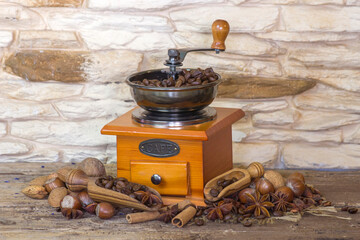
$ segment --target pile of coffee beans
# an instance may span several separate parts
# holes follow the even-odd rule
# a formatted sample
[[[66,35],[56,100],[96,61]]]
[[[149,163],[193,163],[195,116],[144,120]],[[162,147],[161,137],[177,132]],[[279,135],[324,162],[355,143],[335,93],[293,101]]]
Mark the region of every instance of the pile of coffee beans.
[[[218,80],[218,77],[212,68],[207,68],[203,70],[199,68],[198,69],[188,70],[184,69],[180,72],[179,73],[177,79],[173,79],[173,77],[166,79],[161,80],[157,79],[144,79],[141,81],[134,81],[133,83],[144,86],[165,87],[184,87],[191,86],[204,85]]]
[[[117,178],[113,178],[112,176],[107,176],[105,177],[101,177],[96,180],[95,183],[97,186],[116,191],[120,193],[125,194],[133,198],[136,198],[136,196],[133,192],[142,191],[146,192],[148,189],[146,186],[128,181],[126,178],[121,177]]]
[[[219,179],[216,186],[210,190],[210,195],[214,197],[217,197],[222,190],[231,184],[237,181],[238,181],[238,179],[234,177],[231,179],[227,179],[229,180],[223,179]]]

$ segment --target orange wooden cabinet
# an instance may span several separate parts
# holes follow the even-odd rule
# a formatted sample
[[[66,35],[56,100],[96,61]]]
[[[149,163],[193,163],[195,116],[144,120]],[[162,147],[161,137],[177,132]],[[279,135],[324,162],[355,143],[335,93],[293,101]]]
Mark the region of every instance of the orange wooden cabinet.
[[[196,125],[186,126],[178,128],[157,128],[153,126],[140,124],[133,121],[131,114],[133,110],[130,111],[104,126],[100,133],[117,136],[117,173],[118,177],[125,177],[135,182],[150,186],[158,191],[163,197],[164,203],[168,204],[188,198],[194,203],[202,205],[204,204],[203,190],[204,186],[209,180],[226,171],[232,169],[232,148],[231,125],[245,115],[241,109],[216,108],[217,114],[217,118],[212,121]],[[155,185],[151,179],[154,175],[160,176],[161,180],[159,184]],[[169,156],[157,156],[155,152],[170,152]],[[148,141],[154,142],[154,144],[146,145]],[[145,146],[150,149],[143,151]]]

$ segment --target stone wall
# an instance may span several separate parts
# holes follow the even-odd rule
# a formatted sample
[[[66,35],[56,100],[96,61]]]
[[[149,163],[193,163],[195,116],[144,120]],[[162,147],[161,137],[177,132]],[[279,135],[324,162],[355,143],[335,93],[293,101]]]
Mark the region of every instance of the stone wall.
[[[160,0],[156,1],[82,0],[9,0],[0,2],[0,55],[1,59],[0,86],[0,162],[26,161],[31,162],[77,162],[90,155],[106,161],[115,161],[115,136],[101,136],[100,130],[106,123],[134,107],[128,88],[124,82],[126,76],[137,71],[162,67],[167,55],[167,49],[175,47],[209,47],[212,41],[210,26],[215,19],[222,18],[230,22],[231,32],[227,40],[227,51],[218,55],[210,53],[190,53],[183,64],[187,67],[212,67],[223,76],[224,80],[213,106],[241,108],[246,111],[246,117],[233,126],[234,161],[245,165],[252,161],[263,162],[267,167],[282,168],[323,168],[354,169],[360,166],[360,0]]]

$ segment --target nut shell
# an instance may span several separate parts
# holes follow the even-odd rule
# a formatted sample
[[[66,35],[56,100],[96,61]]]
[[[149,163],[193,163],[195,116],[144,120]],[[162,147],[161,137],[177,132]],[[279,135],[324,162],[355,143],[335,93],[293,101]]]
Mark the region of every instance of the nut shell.
[[[29,186],[34,185],[44,186],[44,185],[47,180],[47,176],[41,176],[37,177],[31,181],[29,182]]]
[[[60,207],[60,203],[67,194],[67,189],[64,187],[59,187],[57,188],[52,190],[50,194],[49,195],[48,201],[51,207]]]
[[[58,178],[52,178],[54,179],[49,179],[49,180],[45,182],[45,186],[46,190],[50,193],[53,190],[60,187],[64,187],[65,185],[63,181],[62,181]]]
[[[58,178],[58,174],[55,172],[53,173],[52,173],[47,176],[47,180],[53,179],[54,178]]]
[[[305,179],[303,174],[299,172],[295,172],[293,173],[290,175],[289,175],[288,179],[293,178],[299,179],[300,180],[304,183],[305,183]]]
[[[75,197],[68,195],[66,195],[62,200],[60,204],[60,207],[63,208],[77,209],[81,209],[81,204],[79,199]]]
[[[114,208],[111,204],[106,202],[101,202],[103,203],[99,203],[96,208],[96,212],[95,210],[97,216],[102,219],[109,219],[113,217],[115,213],[115,209]]]
[[[284,180],[281,174],[275,171],[271,170],[266,170],[264,174],[264,178],[265,178],[270,181],[273,185],[275,189],[276,190],[281,187],[285,185],[285,184]]]
[[[106,176],[106,172],[105,168],[103,164],[99,159],[95,158],[87,158],[78,164],[77,168],[85,172],[86,175],[90,177],[99,177]]]
[[[248,193],[254,196],[255,196],[255,194],[256,190],[252,188],[246,188],[242,190],[241,190],[238,195],[238,197],[241,203],[246,204],[244,203],[248,203],[249,199],[249,198],[246,193]]]
[[[65,166],[67,167],[60,168],[56,173],[57,173],[59,178],[64,182],[66,182],[66,178],[67,176],[70,172],[71,170],[72,172],[73,168],[69,166]]]
[[[275,189],[272,183],[268,180],[264,178],[260,178],[256,183],[256,190],[260,192],[260,194],[265,195],[265,194],[269,194],[271,192],[275,192]]]
[[[48,193],[44,187],[39,185],[30,185],[32,186],[25,187],[21,192],[25,195],[31,198],[37,199],[41,199],[45,198],[48,194]]]
[[[90,197],[87,192],[88,191],[83,191],[81,192],[77,195],[77,196],[80,201],[80,204],[81,202],[83,208],[84,208],[89,205],[95,202],[90,198]]]
[[[297,197],[301,196],[304,192],[305,191],[305,187],[304,182],[297,178],[288,178],[286,182],[286,186],[290,188],[294,193],[295,196]]]

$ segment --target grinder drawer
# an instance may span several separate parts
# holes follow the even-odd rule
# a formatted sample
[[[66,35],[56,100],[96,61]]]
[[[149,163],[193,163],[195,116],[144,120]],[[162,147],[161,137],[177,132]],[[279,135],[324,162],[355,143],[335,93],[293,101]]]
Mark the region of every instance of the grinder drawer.
[[[178,162],[170,161],[172,162],[162,161],[149,161],[135,160],[130,162],[131,172],[131,181],[146,185],[155,189],[161,194],[168,195],[187,195],[188,193],[189,184],[188,163],[186,162]]]

